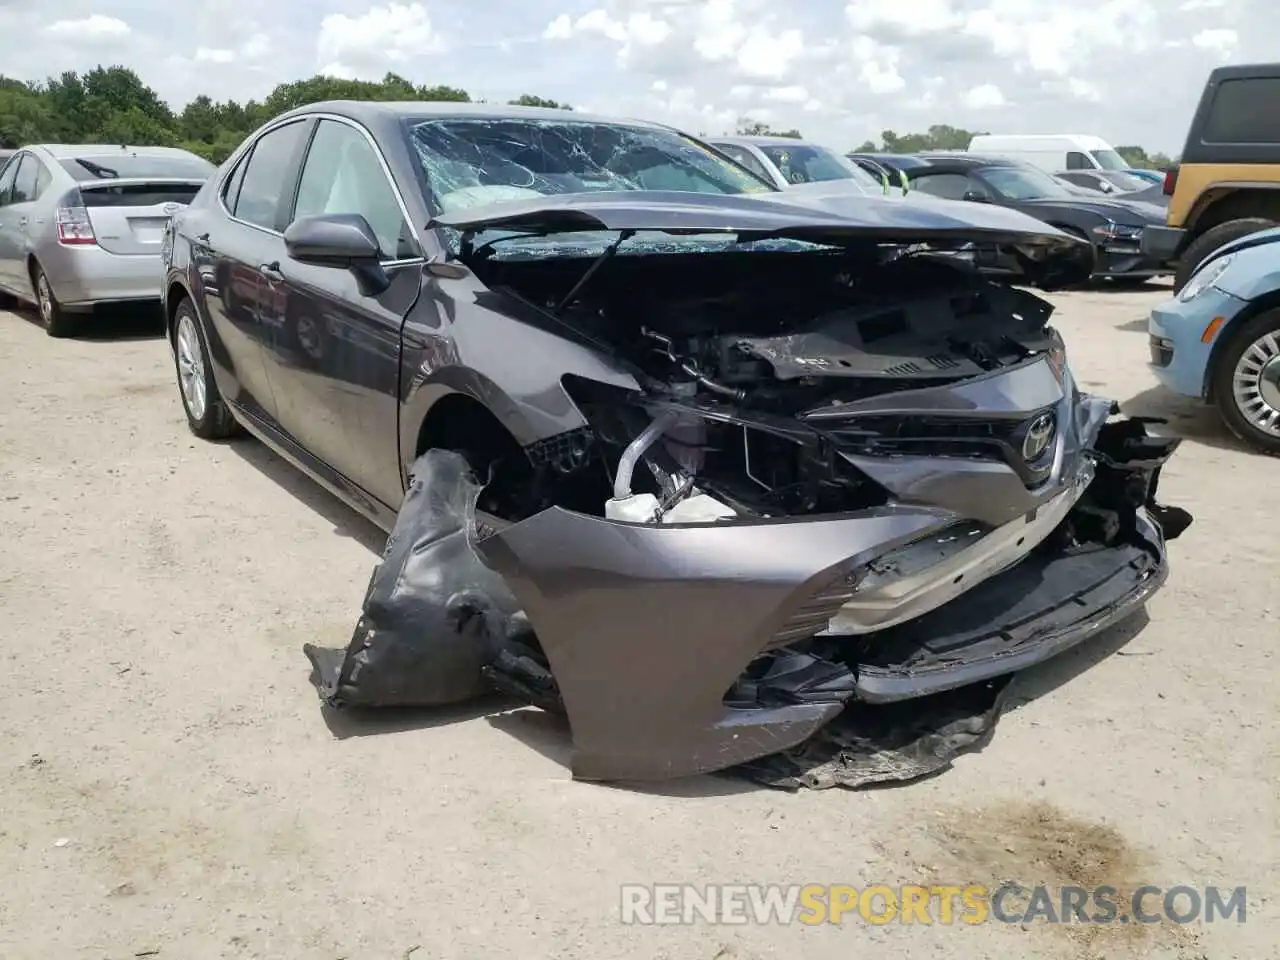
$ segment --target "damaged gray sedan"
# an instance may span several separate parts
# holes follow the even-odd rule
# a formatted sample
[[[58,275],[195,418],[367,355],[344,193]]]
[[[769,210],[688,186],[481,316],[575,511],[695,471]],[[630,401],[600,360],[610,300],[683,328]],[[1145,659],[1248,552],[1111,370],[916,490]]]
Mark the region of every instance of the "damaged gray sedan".
[[[1012,210],[955,204],[955,210],[857,196],[798,199],[775,190],[691,137],[660,126],[557,112],[451,104],[327,103],[296,110],[253,135],[171,227],[167,300],[182,398],[194,432],[212,438],[246,427],[392,533],[346,651],[309,650],[330,704],[370,706],[456,703],[495,688],[567,717],[574,744],[573,774],[586,779],[661,779],[722,769],[796,748],[853,705],[904,702],[1006,676],[1076,644],[1137,609],[1167,576],[1166,545],[1191,519],[1155,501],[1159,471],[1178,444],[1076,387],[1046,302],[1023,289],[989,281],[955,252],[997,245],[1030,287],[1077,283],[1089,270],[1081,243]]]

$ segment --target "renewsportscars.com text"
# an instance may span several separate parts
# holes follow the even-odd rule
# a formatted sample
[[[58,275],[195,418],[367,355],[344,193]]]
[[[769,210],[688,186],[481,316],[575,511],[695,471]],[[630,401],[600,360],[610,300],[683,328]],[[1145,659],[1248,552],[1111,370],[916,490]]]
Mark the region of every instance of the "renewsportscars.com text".
[[[1246,921],[1246,888],[1144,885],[1123,894],[1114,887],[1025,886],[1009,883],[994,888],[982,885],[872,885],[859,888],[847,885],[694,885],[680,884],[624,885],[621,890],[621,922],[642,925],[716,924],[819,924],[855,921],[876,924],[980,924],[988,922],[1070,924],[1237,922]]]

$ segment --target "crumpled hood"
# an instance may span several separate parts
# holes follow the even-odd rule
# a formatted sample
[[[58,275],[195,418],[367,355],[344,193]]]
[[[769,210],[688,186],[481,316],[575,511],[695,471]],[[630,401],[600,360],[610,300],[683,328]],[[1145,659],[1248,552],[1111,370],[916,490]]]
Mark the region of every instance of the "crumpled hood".
[[[839,245],[860,241],[907,243],[960,243],[971,242],[1009,244],[1046,258],[1058,254],[1074,257],[1078,241],[1031,217],[998,207],[956,203],[923,204],[838,190],[799,197],[795,191],[735,196],[662,191],[618,191],[553,195],[532,199],[491,204],[439,214],[432,224],[463,230],[501,228],[555,232],[591,230],[629,230],[692,234],[709,233],[735,233],[747,239],[777,237]]]

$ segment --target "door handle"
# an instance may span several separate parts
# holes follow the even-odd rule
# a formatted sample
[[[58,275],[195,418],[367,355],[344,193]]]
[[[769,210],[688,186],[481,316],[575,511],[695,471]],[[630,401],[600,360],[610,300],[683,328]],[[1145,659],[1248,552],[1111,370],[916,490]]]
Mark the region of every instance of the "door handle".
[[[28,223],[28,216],[21,216],[18,222],[19,226],[26,226]]]
[[[279,268],[279,261],[268,264],[259,265],[259,273],[268,280],[272,282],[283,282],[284,277]]]

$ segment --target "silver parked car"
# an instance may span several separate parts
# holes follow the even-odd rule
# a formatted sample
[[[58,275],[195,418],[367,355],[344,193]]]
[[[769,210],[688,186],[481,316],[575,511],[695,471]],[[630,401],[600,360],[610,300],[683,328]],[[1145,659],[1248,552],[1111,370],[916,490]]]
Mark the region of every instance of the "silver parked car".
[[[0,292],[36,304],[48,334],[60,338],[74,333],[77,320],[99,303],[159,300],[163,270],[160,255],[165,226],[170,216],[188,203],[216,168],[203,158],[182,149],[112,145],[48,145],[25,145],[0,166]]]
[[[732,159],[780,189],[792,189],[799,186],[817,183],[840,184],[870,195],[880,195],[888,192],[884,183],[838,152],[820,144],[781,136],[735,136],[710,139],[709,143]]]

